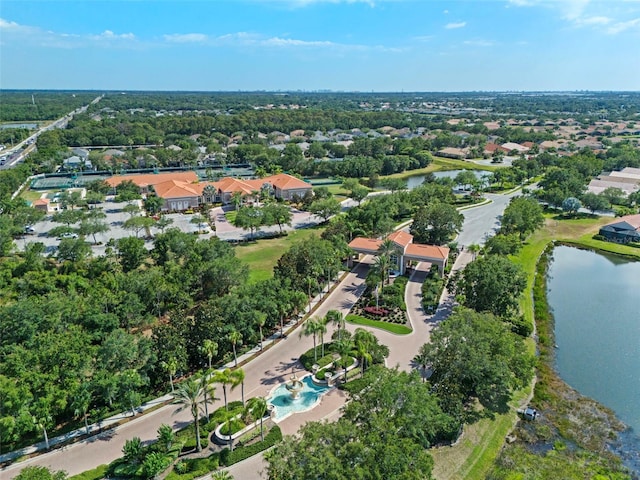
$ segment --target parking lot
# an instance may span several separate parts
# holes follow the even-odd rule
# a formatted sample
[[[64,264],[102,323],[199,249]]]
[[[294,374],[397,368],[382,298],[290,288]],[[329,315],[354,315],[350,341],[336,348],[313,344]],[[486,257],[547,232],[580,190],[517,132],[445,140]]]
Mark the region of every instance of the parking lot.
[[[96,244],[93,243],[93,236],[87,236],[86,240],[91,246],[94,255],[104,255],[107,242],[111,239],[115,240],[126,237],[135,236],[135,232],[123,228],[124,222],[132,216],[122,210],[130,203],[136,203],[142,208],[142,200],[137,200],[133,202],[116,202],[109,200],[95,206],[97,208],[101,208],[106,215],[104,221],[109,227],[109,231],[95,235]],[[236,241],[250,238],[250,232],[236,227],[229,223],[224,214],[225,210],[234,208],[227,205],[227,207],[216,207],[211,210],[210,217],[215,227],[215,232],[207,224],[199,238],[209,238],[216,236],[225,241]],[[52,215],[48,215],[44,220],[33,225],[29,232],[16,240],[17,248],[22,251],[29,242],[40,242],[45,244],[45,254],[55,254],[61,239],[49,234],[50,230],[61,225],[52,221]],[[169,228],[177,228],[184,232],[196,234],[199,225],[191,223],[194,215],[182,213],[171,213],[164,216],[174,221]],[[307,212],[292,209],[293,218],[291,227],[283,226],[284,231],[308,227],[318,224],[321,220]],[[262,227],[257,235],[278,233],[280,229],[277,225],[267,227]],[[152,238],[145,238],[145,246],[150,250],[153,245]],[[160,233],[160,229],[152,227],[150,232],[152,236]],[[74,229],[79,228],[79,224],[71,225]],[[140,237],[146,236],[145,232],[140,232]]]

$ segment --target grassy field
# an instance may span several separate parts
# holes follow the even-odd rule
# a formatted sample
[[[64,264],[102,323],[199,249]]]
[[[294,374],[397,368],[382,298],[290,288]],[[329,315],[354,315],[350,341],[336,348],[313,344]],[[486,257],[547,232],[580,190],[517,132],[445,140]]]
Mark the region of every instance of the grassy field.
[[[405,325],[401,325],[388,322],[372,320],[361,316],[355,315],[347,315],[346,321],[353,324],[367,326],[380,329],[385,330],[391,333],[399,335],[403,335],[411,333],[413,330]]]
[[[28,202],[32,202],[40,198],[43,192],[35,191],[27,188],[21,192],[19,196],[21,198],[27,201]]]
[[[250,267],[249,281],[254,282],[271,278],[273,274],[273,268],[277,263],[278,259],[285,253],[294,242],[303,241],[312,236],[319,236],[324,231],[324,227],[315,227],[317,228],[302,229],[291,232],[285,237],[260,240],[238,245],[235,250],[238,258]]]

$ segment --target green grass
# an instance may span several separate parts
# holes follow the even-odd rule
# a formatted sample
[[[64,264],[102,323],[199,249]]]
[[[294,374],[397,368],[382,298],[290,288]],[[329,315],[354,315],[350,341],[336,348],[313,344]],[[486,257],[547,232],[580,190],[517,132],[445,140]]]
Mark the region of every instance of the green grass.
[[[324,227],[317,227],[315,228],[303,229],[292,231],[285,237],[281,237],[270,239],[257,240],[249,243],[239,245],[235,248],[236,256],[249,266],[249,282],[253,283],[259,281],[271,278],[273,274],[273,269],[279,259],[290,247],[294,242],[303,241],[313,236],[319,236],[324,231]]]
[[[225,216],[228,222],[233,225],[235,221],[237,215],[237,211],[236,210],[233,210],[225,212]]]
[[[91,470],[86,471],[76,475],[69,477],[69,480],[99,480],[104,478],[107,472],[108,466],[107,464],[103,464]]]
[[[41,198],[43,192],[35,191],[31,190],[27,188],[20,193],[19,197],[29,202],[32,202]]]
[[[367,326],[380,329],[385,330],[391,333],[399,335],[403,335],[411,333],[412,329],[406,326],[382,321],[378,321],[369,319],[356,315],[347,315],[346,321],[353,324]]]

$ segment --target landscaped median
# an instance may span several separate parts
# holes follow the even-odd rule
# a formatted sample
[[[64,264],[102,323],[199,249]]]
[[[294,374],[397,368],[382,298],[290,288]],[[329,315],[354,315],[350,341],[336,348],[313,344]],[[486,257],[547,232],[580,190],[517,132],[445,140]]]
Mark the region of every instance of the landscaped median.
[[[405,325],[397,324],[384,321],[379,321],[370,319],[357,315],[350,314],[346,316],[346,321],[349,323],[364,326],[382,329],[394,334],[401,335],[405,335],[411,333],[412,329]]]

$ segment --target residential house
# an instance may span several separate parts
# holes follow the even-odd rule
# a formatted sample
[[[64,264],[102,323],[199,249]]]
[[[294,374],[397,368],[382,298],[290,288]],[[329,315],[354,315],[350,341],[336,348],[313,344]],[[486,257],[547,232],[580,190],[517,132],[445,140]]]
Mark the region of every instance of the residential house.
[[[413,235],[405,231],[399,230],[386,237],[393,242],[395,248],[395,252],[390,259],[402,276],[405,273],[407,265],[412,261],[419,262],[428,262],[438,266],[441,275],[443,276],[449,253],[449,248],[440,246],[420,244],[413,242]],[[349,247],[357,253],[367,255],[377,255],[379,249],[384,240],[361,237],[356,237],[349,243]]]
[[[438,151],[435,155],[442,157],[456,159],[463,159],[467,157],[468,151],[467,149],[463,149],[451,147],[447,147]]]
[[[640,242],[640,214],[632,215],[620,217],[618,222],[606,225],[600,228],[599,234],[603,236],[609,241],[619,243],[623,243]]]

